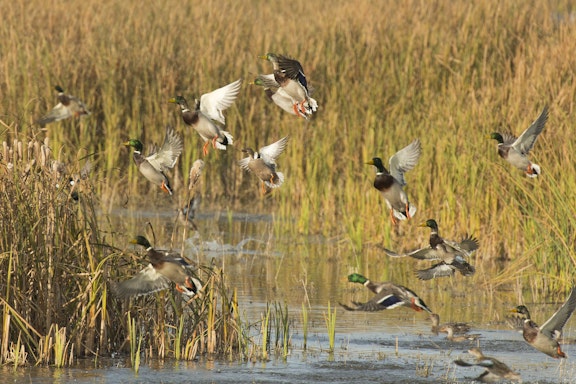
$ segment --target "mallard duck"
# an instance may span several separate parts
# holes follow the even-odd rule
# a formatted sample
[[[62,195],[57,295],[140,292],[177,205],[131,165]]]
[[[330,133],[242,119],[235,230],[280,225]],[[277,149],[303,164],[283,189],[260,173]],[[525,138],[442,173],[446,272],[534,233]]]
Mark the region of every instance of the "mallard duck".
[[[407,195],[403,188],[406,184],[404,177],[404,173],[414,168],[421,154],[421,145],[419,139],[415,139],[413,142],[389,158],[389,171],[385,168],[381,159],[377,157],[366,163],[375,166],[377,171],[373,186],[380,191],[385,200],[390,211],[391,219],[394,225],[400,220],[410,219],[416,212],[416,207],[410,203]]]
[[[475,273],[475,268],[466,261],[463,257],[469,257],[479,246],[478,239],[467,236],[459,243],[443,239],[439,234],[437,222],[433,219],[430,219],[418,226],[423,227],[429,227],[431,231],[428,247],[418,249],[408,253],[402,254],[398,254],[388,249],[383,248],[384,252],[389,256],[394,257],[403,257],[408,256],[422,260],[440,260],[440,262],[427,269],[416,271],[418,279],[427,280],[438,277],[452,276],[456,270],[465,276],[470,276]]]
[[[234,102],[240,90],[242,80],[239,79],[234,82],[208,93],[202,95],[199,101],[196,100],[194,111],[190,109],[185,98],[180,95],[170,99],[169,102],[177,104],[180,106],[183,119],[186,124],[192,126],[198,133],[205,143],[203,147],[203,155],[206,156],[208,152],[208,146],[211,141],[214,148],[225,150],[227,146],[233,144],[233,137],[229,132],[222,130],[217,123],[224,125],[226,120],[222,112],[231,106]]]
[[[406,306],[411,308],[416,311],[423,311],[433,313],[426,305],[423,300],[418,297],[413,291],[403,286],[394,284],[390,282],[375,283],[361,275],[357,274],[353,274],[348,277],[349,281],[363,284],[376,294],[372,299],[365,303],[353,302],[353,307],[340,303],[343,308],[349,311],[370,311],[370,312],[396,308],[400,306]]]
[[[119,298],[126,298],[134,296],[147,295],[168,288],[171,282],[174,282],[178,291],[188,296],[195,296],[202,288],[201,282],[197,279],[189,275],[186,270],[192,266],[185,261],[178,253],[159,250],[154,249],[146,238],[142,236],[137,236],[129,242],[145,247],[150,264],[131,279],[117,283],[112,284],[113,293]]]
[[[318,107],[316,100],[311,98],[306,77],[300,62],[292,58],[282,55],[271,53],[266,54],[259,57],[269,61],[273,64],[274,73],[273,71],[274,79],[292,100],[294,114],[298,115],[302,114],[309,115],[316,111]]]
[[[263,87],[267,97],[283,110],[293,115],[302,117],[308,119],[312,112],[311,108],[308,105],[307,101],[304,102],[304,113],[299,109],[294,107],[293,99],[276,81],[273,74],[259,74],[252,83],[253,84]],[[316,101],[310,97],[313,104],[317,105]]]
[[[432,313],[430,317],[432,324],[431,331],[435,334],[442,332],[447,332],[446,327],[450,327],[453,331],[454,334],[461,334],[469,332],[470,328],[468,324],[460,322],[452,322],[440,324],[440,318],[438,314]]]
[[[546,105],[538,118],[517,138],[510,134],[502,134],[494,131],[489,137],[498,141],[498,154],[515,167],[524,171],[527,176],[533,178],[538,176],[541,172],[540,166],[531,162],[528,158],[528,154],[545,125],[548,118],[548,108]]]
[[[485,356],[478,347],[474,347],[468,350],[468,352],[477,359],[475,363],[469,363],[459,359],[454,361],[455,364],[465,367],[478,366],[486,368],[485,372],[481,374],[478,378],[474,379],[474,381],[478,381],[486,383],[493,383],[498,381],[502,378],[514,381],[521,381],[521,378],[519,374],[511,370],[507,365],[492,357]]]
[[[84,115],[90,115],[90,112],[81,100],[71,95],[65,94],[63,88],[57,85],[55,88],[58,93],[58,104],[47,114],[39,119],[37,122],[42,128],[47,124],[72,117],[78,117]]]
[[[285,150],[288,140],[288,135],[278,141],[266,146],[260,148],[258,153],[250,148],[245,148],[241,151],[245,153],[249,156],[239,161],[239,165],[244,169],[253,172],[262,182],[262,189],[264,192],[264,185],[270,188],[277,188],[281,186],[284,180],[284,176],[282,172],[276,171],[276,159]]]
[[[566,356],[560,347],[559,340],[561,336],[562,329],[571,316],[576,307],[576,288],[572,288],[569,296],[563,305],[540,327],[530,318],[530,314],[525,306],[519,306],[511,311],[520,313],[524,317],[523,332],[524,339],[534,348],[554,358],[565,358]]]
[[[442,326],[439,330],[439,332],[443,332],[448,333],[446,337],[449,341],[456,342],[474,341],[478,339],[481,335],[479,334],[467,334],[455,335],[455,334],[453,326],[447,324]]]
[[[164,173],[167,170],[173,168],[183,149],[183,142],[181,136],[176,133],[172,128],[167,127],[164,142],[160,150],[145,157],[142,155],[143,145],[138,139],[131,139],[123,144],[133,148],[133,159],[139,170],[143,176],[154,184],[159,186],[166,192],[172,196],[173,192],[168,179]]]
[[[523,305],[519,305],[511,310],[512,315],[506,317],[505,322],[512,328],[522,333],[524,328],[524,321],[531,318],[529,311],[527,307]]]

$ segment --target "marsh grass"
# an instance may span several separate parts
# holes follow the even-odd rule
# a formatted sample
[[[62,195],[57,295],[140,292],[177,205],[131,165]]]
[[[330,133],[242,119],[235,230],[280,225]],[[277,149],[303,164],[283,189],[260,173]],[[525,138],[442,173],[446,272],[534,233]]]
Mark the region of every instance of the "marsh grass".
[[[89,178],[80,177],[80,165],[64,164],[55,160],[48,140],[41,142],[33,140],[27,143],[16,140],[10,145],[4,143],[2,154],[6,166],[1,169],[1,194],[0,219],[7,224],[0,231],[0,248],[7,250],[1,254],[0,265],[5,272],[0,276],[2,319],[0,363],[21,364],[52,364],[57,367],[71,365],[81,356],[99,357],[129,351],[132,368],[138,373],[141,359],[171,357],[193,359],[200,353],[244,357],[249,341],[238,314],[236,294],[227,287],[223,272],[215,267],[199,265],[196,272],[206,286],[197,297],[185,303],[178,293],[164,292],[123,302],[109,296],[107,281],[127,279],[124,275],[140,272],[143,256],[122,251],[108,244],[102,236],[109,233],[101,230],[96,215],[94,187]]]
[[[337,309],[335,306],[333,312],[331,309],[330,302],[328,302],[327,312],[324,313],[324,318],[328,336],[329,344],[329,352],[332,353],[334,352],[335,341],[336,327],[336,313]]]
[[[238,317],[237,304],[220,271],[206,272],[207,290],[199,300],[185,305],[170,292],[132,301],[130,309],[108,296],[106,280],[119,278],[117,270],[139,271],[138,257],[125,253],[125,239],[109,221],[96,215],[97,208],[107,213],[119,205],[135,211],[147,204],[169,208],[185,198],[188,170],[203,144],[196,133],[184,125],[177,109],[166,100],[179,93],[191,99],[237,79],[270,72],[270,64],[255,57],[272,50],[299,58],[321,108],[309,122],[289,116],[266,101],[261,89],[244,85],[235,104],[226,112],[227,128],[234,136],[236,144],[226,151],[209,151],[201,188],[204,208],[224,211],[231,229],[234,211],[274,212],[274,235],[292,238],[308,235],[340,240],[334,261],[354,269],[375,270],[374,264],[397,267],[380,271],[380,278],[396,277],[407,269],[381,258],[371,247],[378,244],[405,250],[428,236],[413,224],[435,217],[445,236],[471,233],[479,237],[481,246],[474,258],[479,272],[471,280],[489,287],[512,284],[536,297],[569,289],[576,264],[576,191],[575,132],[572,125],[576,87],[573,77],[576,26],[569,1],[501,2],[497,0],[424,2],[413,0],[382,5],[377,2],[335,0],[327,9],[323,3],[295,0],[287,10],[275,2],[235,2],[214,0],[201,7],[170,0],[141,7],[130,2],[56,1],[48,8],[38,0],[5,3],[3,8],[4,28],[0,28],[3,55],[0,61],[0,139],[5,142],[0,150],[1,221],[0,240],[2,335],[1,360],[54,363],[53,340],[48,337],[53,326],[66,327],[67,348],[75,357],[100,355],[122,346],[128,330],[125,313],[130,310],[140,327],[146,357],[171,356],[176,346],[185,359],[201,354],[245,354],[251,349],[248,325]],[[374,168],[363,163],[376,155],[385,159],[419,136],[424,152],[416,168],[406,174],[407,192],[419,209],[414,220],[392,227],[384,201],[372,185]],[[171,176],[177,194],[171,199],[142,179],[122,141],[137,136],[147,145],[162,142],[165,125],[172,125],[185,136],[185,150]],[[531,155],[544,171],[539,179],[529,180],[498,157],[495,143],[484,136],[500,129],[517,135],[531,123],[545,104],[550,105],[550,118]],[[252,175],[238,169],[241,147],[257,148],[288,133],[292,139],[278,162],[287,179],[281,188],[262,198]],[[44,132],[33,122],[56,104],[56,84],[83,100],[93,113],[90,117],[50,124]],[[89,178],[70,189],[68,177],[79,172],[88,156],[96,165]],[[312,255],[304,248],[301,258],[317,264],[324,255]],[[57,171],[55,160],[67,165],[66,172]],[[115,320],[123,326],[109,328]]]
[[[0,64],[2,136],[9,142],[18,135],[22,141],[50,137],[52,150],[66,163],[96,153],[98,174],[94,188],[105,208],[123,204],[137,209],[142,199],[168,205],[168,199],[140,178],[122,141],[136,136],[146,144],[161,143],[165,125],[172,125],[185,136],[185,152],[171,176],[181,201],[189,166],[199,156],[201,143],[196,133],[184,125],[177,109],[166,101],[177,93],[192,98],[242,77],[246,81],[236,102],[226,113],[227,129],[235,136],[235,144],[227,151],[209,151],[202,190],[204,205],[228,210],[276,211],[281,227],[275,231],[287,235],[315,234],[346,237],[354,254],[358,256],[373,242],[404,249],[418,232],[410,222],[392,229],[383,200],[371,186],[375,169],[363,163],[376,155],[385,159],[418,136],[423,142],[423,154],[417,167],[406,175],[408,194],[419,209],[415,221],[436,218],[441,228],[460,233],[471,232],[480,236],[482,262],[491,263],[495,259],[524,260],[538,270],[537,274],[518,272],[519,276],[544,293],[568,287],[576,261],[574,232],[576,173],[574,134],[571,124],[576,86],[571,80],[576,58],[566,53],[576,49],[570,8],[564,0],[521,3],[442,1],[431,4],[417,1],[397,2],[381,7],[372,1],[334,2],[330,8],[295,0],[290,11],[305,10],[295,20],[274,2],[229,4],[223,0],[196,7],[171,1],[138,8],[129,3],[107,5],[96,2],[57,2],[47,9],[34,0],[23,4],[8,3],[4,10],[5,19],[20,21],[0,31],[5,53]],[[286,53],[300,59],[321,109],[310,121],[293,118],[266,101],[261,88],[246,85],[255,73],[270,72],[270,64],[255,57],[271,50]],[[550,105],[550,118],[532,153],[544,172],[538,180],[529,180],[496,156],[496,143],[485,138],[491,131],[502,130],[518,134],[532,122],[545,103]],[[278,165],[287,176],[284,186],[263,199],[252,176],[237,167],[241,147],[258,147],[288,133],[292,138]],[[57,122],[41,131],[32,123],[55,104],[55,83],[82,99],[94,113],[86,119]],[[529,259],[523,250],[539,248]],[[114,22],[119,14],[128,15],[120,23]]]

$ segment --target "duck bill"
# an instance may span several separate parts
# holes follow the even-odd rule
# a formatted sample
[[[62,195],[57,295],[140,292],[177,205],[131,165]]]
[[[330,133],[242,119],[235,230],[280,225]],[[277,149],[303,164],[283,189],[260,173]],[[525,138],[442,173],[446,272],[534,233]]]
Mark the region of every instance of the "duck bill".
[[[364,164],[370,165],[374,165],[374,161],[372,160],[369,161]]]

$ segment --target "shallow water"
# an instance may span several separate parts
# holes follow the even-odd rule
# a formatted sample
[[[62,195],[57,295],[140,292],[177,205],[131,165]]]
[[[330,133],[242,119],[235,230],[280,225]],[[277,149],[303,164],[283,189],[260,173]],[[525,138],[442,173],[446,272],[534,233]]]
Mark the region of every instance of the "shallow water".
[[[190,382],[207,383],[331,383],[370,382],[395,383],[469,382],[483,371],[481,367],[460,368],[452,363],[456,358],[472,361],[466,351],[470,346],[479,345],[485,354],[499,359],[521,374],[524,383],[573,383],[576,379],[576,345],[562,346],[569,358],[561,361],[552,359],[537,351],[524,342],[521,334],[507,328],[503,321],[506,314],[520,299],[510,286],[489,291],[480,279],[466,279],[461,276],[429,282],[417,281],[412,274],[417,264],[408,260],[389,260],[369,245],[358,255],[353,252],[349,243],[340,239],[325,239],[320,236],[291,238],[277,234],[271,216],[261,215],[216,213],[201,215],[197,221],[200,233],[184,236],[184,252],[188,257],[204,262],[215,262],[225,269],[229,285],[237,287],[242,316],[249,321],[259,321],[267,303],[276,302],[288,306],[291,323],[291,350],[286,359],[271,351],[269,361],[244,362],[220,360],[216,361],[203,357],[194,362],[144,361],[137,376],[133,373],[126,358],[81,361],[78,367],[62,369],[31,367],[14,370],[10,367],[1,367],[2,382],[27,383],[186,383]],[[455,343],[447,340],[444,334],[431,334],[428,315],[403,308],[375,313],[346,312],[338,306],[335,351],[328,353],[328,340],[324,317],[329,301],[333,309],[340,302],[368,300],[371,295],[363,286],[346,282],[346,276],[353,272],[360,272],[375,280],[389,280],[411,287],[445,321],[464,321],[472,323],[473,331],[482,335],[477,343]],[[169,239],[173,212],[140,212],[118,211],[127,234],[138,232],[142,218],[156,223],[158,239]],[[552,298],[550,303],[532,303],[525,297],[537,322],[542,323],[561,305],[562,298]],[[309,307],[309,332],[305,351],[300,317],[303,303]],[[576,334],[576,320],[571,319],[564,331],[565,336],[572,337]],[[482,266],[477,264],[479,274],[483,273]],[[175,238],[182,236],[179,228]]]

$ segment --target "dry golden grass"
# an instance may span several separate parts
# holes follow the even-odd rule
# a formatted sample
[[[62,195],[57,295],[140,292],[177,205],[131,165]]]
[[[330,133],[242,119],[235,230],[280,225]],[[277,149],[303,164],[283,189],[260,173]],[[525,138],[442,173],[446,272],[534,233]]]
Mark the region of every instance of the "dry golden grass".
[[[48,6],[38,0],[5,3],[0,38],[3,53],[0,62],[0,136],[8,140],[51,137],[53,153],[72,161],[95,152],[95,191],[106,209],[123,203],[136,210],[142,201],[174,205],[183,202],[189,165],[202,153],[199,137],[182,123],[178,109],[166,100],[179,93],[190,99],[241,77],[246,81],[235,105],[227,111],[227,128],[235,138],[235,146],[225,152],[211,150],[206,160],[203,190],[205,208],[277,212],[276,232],[293,236],[312,233],[343,238],[352,263],[362,273],[375,267],[370,244],[379,243],[397,250],[422,244],[429,234],[413,224],[436,217],[442,234],[454,240],[468,231],[481,239],[476,266],[488,272],[477,279],[504,285],[519,278],[537,290],[559,290],[570,286],[576,261],[576,188],[575,135],[572,122],[576,86],[573,77],[576,26],[569,1],[501,2],[496,0],[418,1],[333,1],[328,8],[323,2],[238,1],[210,0],[199,5],[171,0],[161,2],[55,1]],[[270,73],[270,64],[256,57],[269,51],[288,54],[300,59],[321,108],[310,122],[290,116],[266,101],[261,89],[246,85],[256,73]],[[423,142],[423,154],[416,168],[407,174],[407,191],[419,209],[414,221],[392,228],[383,200],[372,186],[374,168],[363,163],[376,155],[385,159],[417,137]],[[144,143],[161,142],[167,123],[185,134],[185,151],[172,176],[178,192],[172,201],[139,177],[129,152],[120,144],[130,137],[139,137]],[[545,104],[550,105],[550,118],[531,155],[543,170],[541,177],[531,181],[497,157],[495,141],[485,139],[491,131],[506,130],[518,134],[534,120]],[[257,179],[236,166],[243,146],[258,147],[289,134],[292,140],[278,162],[287,179],[284,185],[268,199],[260,199]],[[94,114],[82,120],[54,123],[42,132],[33,122],[54,105],[56,84],[82,99]],[[511,259],[516,268],[488,268],[500,259]]]

